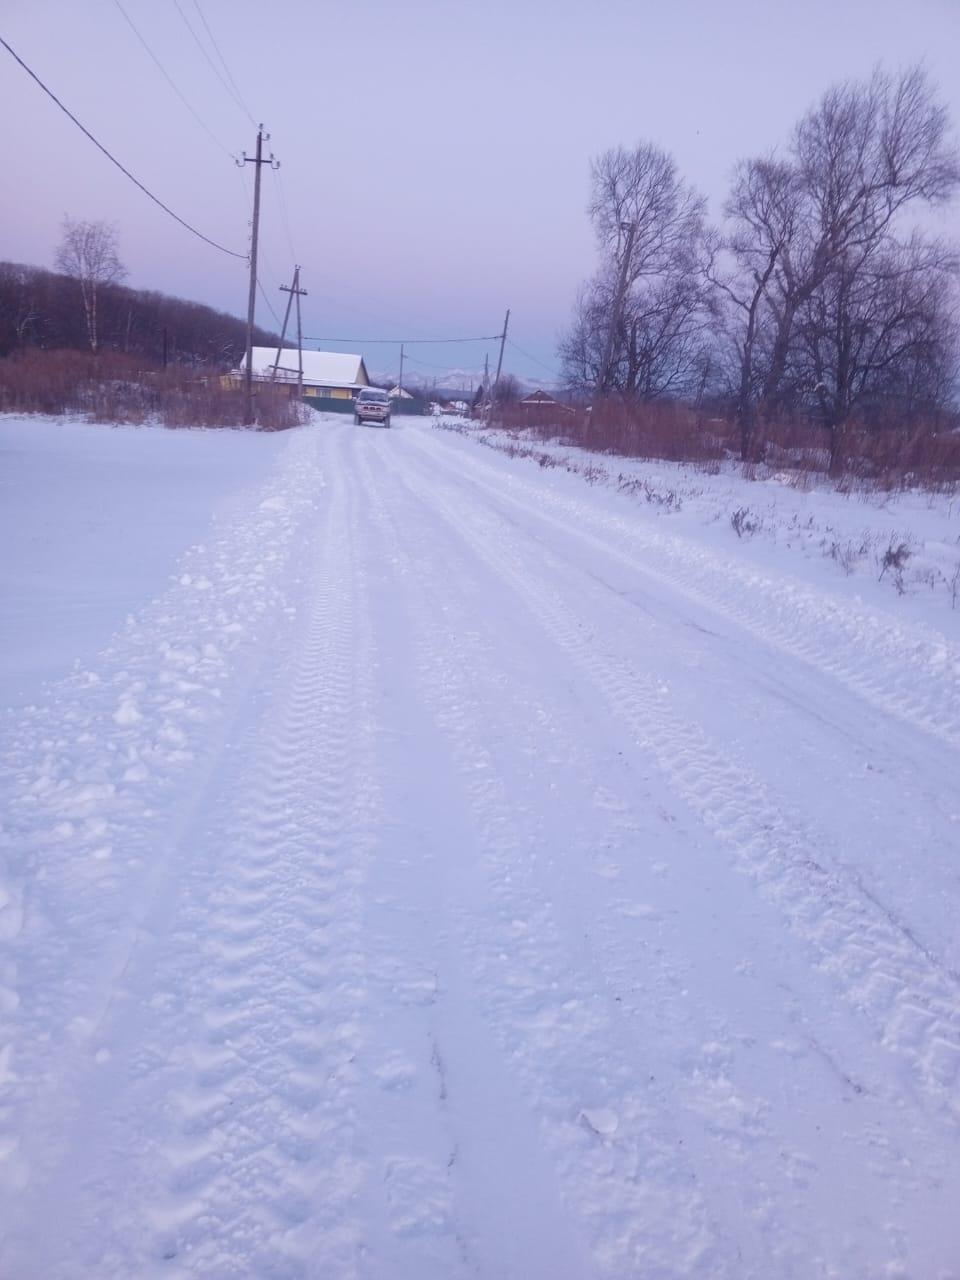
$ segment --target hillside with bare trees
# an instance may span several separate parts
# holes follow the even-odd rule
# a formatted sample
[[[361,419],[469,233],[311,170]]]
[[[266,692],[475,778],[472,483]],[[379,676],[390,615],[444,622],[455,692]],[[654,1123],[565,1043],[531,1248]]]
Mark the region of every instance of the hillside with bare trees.
[[[128,288],[115,280],[106,280],[98,289],[95,350],[141,356],[152,362],[185,364],[193,367],[228,368],[238,364],[244,349],[244,321],[201,304],[150,290]],[[28,348],[92,350],[88,308],[80,282],[74,275],[11,262],[0,262],[0,359]],[[278,341],[276,334],[256,327],[253,341],[262,346]]]

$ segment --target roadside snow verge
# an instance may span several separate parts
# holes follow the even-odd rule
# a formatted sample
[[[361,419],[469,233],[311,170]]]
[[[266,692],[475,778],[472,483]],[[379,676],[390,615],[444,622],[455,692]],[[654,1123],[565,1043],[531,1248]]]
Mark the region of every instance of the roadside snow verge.
[[[468,470],[472,480],[494,503],[513,505],[602,548],[605,553],[696,600],[784,652],[826,672],[875,705],[953,746],[960,746],[960,645],[933,624],[900,616],[861,599],[820,585],[728,549],[712,526],[680,534],[644,511],[629,511],[574,494],[571,489],[526,479],[521,468],[500,468],[472,449],[457,446],[450,437],[441,447],[445,465]],[[431,447],[429,437],[417,447]]]
[[[286,593],[301,526],[319,500],[324,483],[309,432],[294,433],[265,484],[182,559],[167,590],[133,618],[92,666],[47,689],[42,703],[2,715],[0,862],[0,1010],[5,1012],[0,1042],[0,1180],[21,1181],[27,1170],[18,1167],[16,1128],[21,1129],[33,1091],[70,1070],[70,1057],[95,1050],[96,1029],[150,901],[163,881],[165,850],[178,833],[169,827],[183,828],[191,821],[190,797],[203,775],[206,761],[227,734],[231,715],[253,676],[266,636],[292,612]]]

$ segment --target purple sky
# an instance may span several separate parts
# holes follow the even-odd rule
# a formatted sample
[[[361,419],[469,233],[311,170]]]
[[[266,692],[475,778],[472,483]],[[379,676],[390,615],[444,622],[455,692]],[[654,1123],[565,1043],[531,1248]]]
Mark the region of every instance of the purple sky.
[[[593,243],[585,212],[589,158],[606,147],[649,139],[669,150],[718,216],[733,161],[784,143],[796,118],[835,80],[865,76],[878,61],[892,69],[923,59],[960,125],[960,0],[701,0],[461,3],[457,0],[296,0],[274,7],[240,0],[199,0],[249,112],[266,123],[282,171],[265,174],[260,279],[279,313],[295,254],[303,269],[305,330],[319,337],[449,337],[497,332],[508,305],[515,343],[550,368],[579,283],[594,268]],[[4,0],[0,34],[106,146],[176,212],[214,239],[241,252],[247,250],[250,170],[245,181],[226,152],[253,151],[256,129],[215,76],[177,10],[207,39],[195,0],[122,0],[123,7],[170,76],[226,150],[221,150],[172,90],[112,0]],[[0,48],[0,108],[5,121],[3,199],[0,203],[0,257],[51,267],[63,215],[116,222],[131,285],[165,290],[243,315],[246,304],[245,267],[182,231],[112,167]],[[488,346],[411,348],[411,372],[443,376],[434,366],[480,367]],[[506,368],[549,383],[546,370],[507,347]],[[396,348],[365,346],[370,367],[395,368]],[[944,232],[957,230],[956,211],[941,220]],[[274,326],[266,306],[258,301],[258,321]],[[280,192],[289,211],[290,237],[285,230]]]

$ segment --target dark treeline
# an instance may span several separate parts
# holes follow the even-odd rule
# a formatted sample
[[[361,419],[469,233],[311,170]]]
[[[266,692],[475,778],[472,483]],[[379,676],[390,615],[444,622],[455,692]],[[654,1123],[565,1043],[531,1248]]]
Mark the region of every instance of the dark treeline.
[[[163,361],[165,337],[168,363],[213,369],[226,369],[238,365],[245,348],[245,323],[241,319],[203,305],[153,291],[132,289],[119,284],[101,285],[98,300],[99,349],[141,357],[158,364]],[[1,262],[0,267],[0,358],[27,350],[89,350],[89,339],[78,281],[70,276],[20,264]],[[254,344],[267,346],[278,342],[277,335],[259,328],[254,331]]]

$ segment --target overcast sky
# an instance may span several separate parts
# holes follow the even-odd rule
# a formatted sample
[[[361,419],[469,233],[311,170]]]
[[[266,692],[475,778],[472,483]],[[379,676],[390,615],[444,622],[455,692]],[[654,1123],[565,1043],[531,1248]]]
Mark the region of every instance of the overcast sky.
[[[496,333],[509,305],[512,338],[541,365],[508,346],[506,368],[549,383],[558,331],[566,324],[578,285],[595,265],[586,209],[589,158],[607,147],[649,139],[673,153],[685,177],[705,193],[718,217],[734,161],[784,144],[796,119],[833,82],[923,61],[960,124],[960,0],[494,0],[468,4],[453,0],[295,0],[273,5],[233,0],[133,0],[61,0],[3,0],[0,34],[96,136],[152,191],[206,235],[241,253],[248,247],[252,166],[242,175],[229,154],[254,151],[255,121],[264,120],[282,170],[265,173],[260,278],[278,313],[295,259],[303,268],[305,330],[313,337],[456,337]],[[161,212],[105,160],[1,48],[0,107],[5,123],[0,258],[52,267],[62,216],[115,222],[131,285],[162,290],[244,315],[246,306],[245,264],[199,242]],[[480,367],[489,345],[412,347],[410,372],[442,376],[437,366]],[[211,67],[221,68],[201,18],[205,19],[245,104],[239,106]],[[363,345],[371,368],[395,367],[397,349]],[[124,11],[204,125],[184,105],[129,26]],[[276,328],[262,300],[257,321]],[[956,210],[942,229],[958,231]]]

